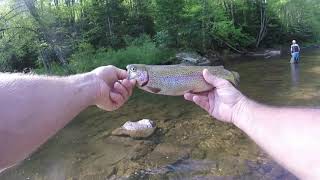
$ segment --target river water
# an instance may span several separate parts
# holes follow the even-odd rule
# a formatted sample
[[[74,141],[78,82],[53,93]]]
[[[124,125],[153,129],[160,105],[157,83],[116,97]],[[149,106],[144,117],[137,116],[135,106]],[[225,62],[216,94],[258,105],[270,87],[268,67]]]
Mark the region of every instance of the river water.
[[[8,170],[0,175],[0,179],[8,180],[45,179],[61,180],[66,179],[74,180],[101,179],[296,179],[294,176],[275,162],[241,131],[232,125],[217,121],[210,117],[207,113],[191,103],[186,101],[181,97],[173,97],[151,94],[136,90],[134,95],[125,106],[115,112],[105,112],[94,107],[90,107],[75,118],[69,125],[59,132],[31,156],[20,164]],[[240,90],[249,97],[260,102],[272,105],[299,106],[319,106],[320,100],[320,52],[316,51],[302,53],[302,62],[297,65],[289,65],[289,56],[275,59],[243,59],[233,62],[228,68],[239,72],[241,77]],[[116,137],[110,135],[113,130],[129,120],[137,120],[147,118],[155,121],[158,127],[155,133],[147,139],[134,139],[126,137]]]

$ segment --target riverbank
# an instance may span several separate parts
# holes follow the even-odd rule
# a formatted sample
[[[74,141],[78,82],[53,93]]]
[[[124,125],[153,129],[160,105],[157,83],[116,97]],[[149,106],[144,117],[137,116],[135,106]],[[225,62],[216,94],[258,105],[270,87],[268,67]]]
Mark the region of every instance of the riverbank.
[[[292,56],[291,55],[290,50],[290,46],[280,46],[277,48],[271,48],[273,49],[268,48],[264,48],[254,51],[248,51],[250,52],[239,54],[241,53],[230,53],[222,55],[224,63],[229,65],[233,63],[238,63],[239,61],[250,60],[262,59],[266,60],[271,59],[278,59],[282,57]],[[313,51],[320,48],[320,44],[311,44],[313,43],[302,46],[300,46],[302,53],[307,52]]]
[[[120,50],[104,49],[95,50],[91,45],[87,44],[83,45],[76,53],[72,55],[67,66],[69,72],[61,64],[53,63],[50,67],[50,72],[44,68],[33,69],[32,71],[38,74],[44,74],[63,75],[86,72],[100,66],[110,65],[114,65],[120,68],[124,68],[128,64],[176,64],[199,65],[215,65],[213,66],[231,64],[240,60],[247,59],[267,59],[278,58],[282,56],[290,55],[288,47],[278,46],[278,48],[270,49],[261,49],[254,51],[249,51],[245,53],[232,53],[231,51],[227,50],[221,52],[211,51],[201,54],[191,50],[186,51],[174,49],[160,48],[156,46],[152,41],[148,41],[138,45],[133,45]],[[320,48],[320,44],[308,44],[310,45],[300,47],[303,50],[310,50]]]

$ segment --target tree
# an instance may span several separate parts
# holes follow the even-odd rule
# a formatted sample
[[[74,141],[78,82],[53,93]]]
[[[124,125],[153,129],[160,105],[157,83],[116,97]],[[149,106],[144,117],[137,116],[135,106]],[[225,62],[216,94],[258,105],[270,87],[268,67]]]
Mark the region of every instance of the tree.
[[[318,0],[229,0],[87,0],[8,0],[0,6],[0,71],[9,71],[20,70],[25,67],[46,68],[49,72],[53,63],[67,68],[71,56],[79,51],[83,54],[87,53],[93,56],[106,51],[113,52],[133,45],[137,46],[146,43],[154,48],[181,49],[191,49],[205,54],[209,51],[220,51],[226,49],[241,53],[259,48],[272,47],[281,44],[285,44],[293,39],[301,41],[314,43],[320,40],[320,4]],[[82,47],[92,47],[89,51]],[[155,42],[158,47],[153,47]],[[154,42],[150,42],[152,38]]]
[[[256,48],[258,48],[262,40],[263,40],[267,33],[267,27],[269,19],[268,15],[267,14],[267,0],[257,0],[257,5],[260,12],[260,29],[257,34],[256,41]]]
[[[179,35],[182,25],[184,21],[182,16],[184,11],[184,0],[155,0],[156,4],[156,15],[155,19],[158,31],[162,31],[167,33],[168,35],[169,41],[168,45],[174,47],[178,47],[179,45]]]

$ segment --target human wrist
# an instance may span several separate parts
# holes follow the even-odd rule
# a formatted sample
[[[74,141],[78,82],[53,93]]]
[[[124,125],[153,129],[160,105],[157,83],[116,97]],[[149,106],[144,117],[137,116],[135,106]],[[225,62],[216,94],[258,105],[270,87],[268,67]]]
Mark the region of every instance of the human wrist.
[[[251,100],[245,96],[243,95],[242,94],[237,104],[235,105],[234,110],[232,116],[232,123],[239,128],[243,130],[246,129],[251,126],[254,112],[258,105],[257,103]]]
[[[86,107],[87,106],[95,105],[99,95],[100,90],[100,86],[101,80],[93,73],[89,73],[91,72],[87,73],[79,74],[72,76],[71,76],[68,78],[71,82],[72,83],[74,88],[75,88],[75,94],[80,96],[79,99],[80,97],[83,101],[83,103]]]

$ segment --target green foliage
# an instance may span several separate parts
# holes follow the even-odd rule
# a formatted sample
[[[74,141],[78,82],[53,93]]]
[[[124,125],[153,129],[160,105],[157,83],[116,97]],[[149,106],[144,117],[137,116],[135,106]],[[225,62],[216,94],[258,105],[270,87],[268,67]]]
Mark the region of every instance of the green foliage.
[[[285,0],[279,1],[273,0],[273,3],[270,4],[270,10],[273,14],[277,14],[277,17],[285,39],[296,39],[300,41],[314,41],[319,39],[320,29],[320,14],[319,10],[320,8],[320,4],[318,0],[308,0],[304,1],[298,0]]]
[[[179,32],[182,26],[183,22],[183,18],[182,14],[184,9],[185,0],[155,0],[156,4],[156,14],[155,18],[157,23],[158,31],[166,32],[168,36],[166,38],[166,45],[167,43],[169,47],[178,47],[179,45]]]
[[[154,38],[156,43],[158,46],[163,48],[164,47],[168,47],[170,44],[170,40],[171,40],[169,35],[167,31],[158,31]]]
[[[211,34],[212,32],[213,37],[217,37],[218,39],[223,40],[227,42],[236,47],[247,47],[254,42],[254,38],[249,36],[248,34],[243,33],[241,29],[240,28],[236,28],[231,21],[221,21],[213,24]]]
[[[127,36],[123,39],[125,39],[125,42],[127,46],[142,46],[146,43],[151,43],[152,41],[148,35],[146,34],[144,34],[136,38],[129,36]]]
[[[114,65],[121,68],[125,68],[127,64],[157,64],[161,63],[168,58],[173,55],[173,51],[171,50],[157,48],[155,44],[149,40],[148,40],[140,44],[135,42],[123,49],[116,50],[110,49],[106,49],[102,48],[95,51],[93,50],[93,46],[86,43],[80,46],[79,50],[74,54],[72,55],[70,64],[72,68],[75,72],[84,72],[89,71],[97,67],[107,65]]]
[[[37,58],[37,47],[38,47],[36,43],[37,41],[32,35],[30,36],[25,37],[21,36],[18,37],[13,35],[13,36],[10,35],[9,37],[5,37],[1,39],[0,40],[0,71],[15,71],[13,70],[21,71],[26,67],[34,67],[36,62],[35,61]]]
[[[67,73],[63,67],[59,64],[54,62],[54,63],[51,64],[51,73],[48,73],[47,70],[42,67],[43,68],[39,68],[33,69],[34,72],[38,74],[43,74],[56,75],[61,76],[65,75],[69,75],[71,73]]]
[[[160,63],[168,57],[170,51],[181,49],[190,49],[205,53],[209,51],[217,51],[225,49],[238,52],[260,47],[272,47],[282,44],[288,44],[292,39],[296,39],[300,42],[307,43],[315,43],[320,41],[320,5],[319,0],[246,0],[113,0],[83,0],[79,1],[61,0],[21,1],[7,0],[0,7],[0,71],[20,71],[26,67],[45,69],[49,72],[66,72],[70,66],[75,68],[77,73],[92,69],[100,65],[113,64],[123,67],[130,63]]]

